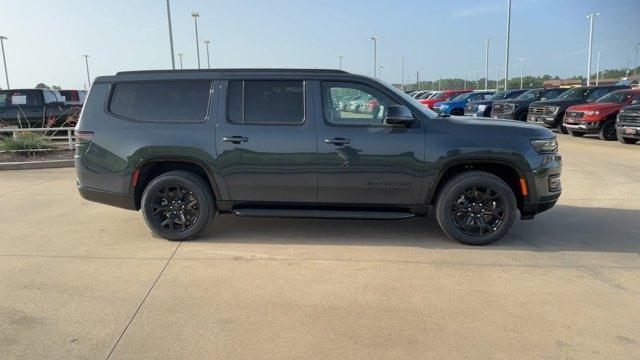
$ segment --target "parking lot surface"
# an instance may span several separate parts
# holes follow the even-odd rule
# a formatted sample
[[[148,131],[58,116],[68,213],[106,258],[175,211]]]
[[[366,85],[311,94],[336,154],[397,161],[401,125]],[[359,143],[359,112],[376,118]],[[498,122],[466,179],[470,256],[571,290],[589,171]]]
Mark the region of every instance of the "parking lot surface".
[[[0,172],[0,357],[4,359],[177,359],[285,359],[441,359],[640,358],[640,147],[560,135],[560,151],[564,158],[563,195],[557,206],[529,221],[518,221],[505,239],[485,247],[465,247],[443,236],[432,216],[399,221],[377,221],[237,218],[230,216],[219,217],[202,237],[189,242],[171,242],[152,236],[140,214],[85,201],[76,193],[73,168]]]

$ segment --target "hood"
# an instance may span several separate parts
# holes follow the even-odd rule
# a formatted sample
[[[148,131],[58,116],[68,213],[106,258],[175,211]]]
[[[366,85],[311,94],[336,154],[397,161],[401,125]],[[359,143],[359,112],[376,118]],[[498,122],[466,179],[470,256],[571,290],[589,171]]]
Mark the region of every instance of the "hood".
[[[572,106],[567,110],[576,111],[581,111],[579,112],[588,111],[599,111],[616,110],[624,106],[624,104],[616,103],[597,103],[589,103],[580,105],[576,105]]]
[[[559,106],[569,106],[581,104],[585,104],[586,103],[584,99],[576,99],[572,100],[560,99],[548,99],[550,100],[536,101],[532,103],[531,102],[531,106],[544,106],[548,105]]]
[[[533,138],[548,138],[556,136],[551,130],[538,125],[514,120],[496,119],[484,117],[475,117],[451,116],[442,119],[465,128],[472,133],[480,134],[485,133],[508,136],[517,135]]]

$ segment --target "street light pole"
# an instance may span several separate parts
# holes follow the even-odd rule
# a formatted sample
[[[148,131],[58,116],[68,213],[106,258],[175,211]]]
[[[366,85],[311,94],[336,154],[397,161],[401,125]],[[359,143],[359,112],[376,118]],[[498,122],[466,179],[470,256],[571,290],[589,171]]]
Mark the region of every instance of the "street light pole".
[[[496,82],[496,91],[499,91],[500,74],[500,65],[496,66],[496,75],[497,73]]]
[[[403,55],[401,58],[401,74],[402,78],[401,85],[401,90],[404,91],[405,75],[405,58]]]
[[[343,57],[341,54],[339,57],[338,55],[339,63],[339,69],[342,70],[342,63]]]
[[[171,20],[170,5],[170,1],[166,0],[167,15],[169,32],[170,48],[171,53],[171,57],[172,69],[175,70],[175,64],[174,49],[173,42],[172,25]]]
[[[586,85],[589,86],[590,84],[591,69],[592,57],[593,32],[594,18],[600,14],[598,13],[593,13],[588,15],[585,17],[590,19],[589,41],[588,54],[588,64]]]
[[[88,59],[89,55],[86,55],[86,54],[82,56],[85,58],[86,71],[87,79],[87,83],[89,87],[91,87],[91,83],[89,70]]]
[[[417,70],[416,75],[416,88],[417,90],[421,90],[420,85],[420,72],[421,71]]]
[[[369,39],[373,41],[374,47],[373,61],[374,69],[374,77],[376,77],[377,69],[378,69],[377,64],[377,41],[382,39],[378,36],[371,36]]]
[[[525,63],[527,60],[527,58],[525,57],[521,58],[518,60],[521,61],[522,64],[521,69],[520,89],[523,89],[523,79]]]
[[[488,90],[488,85],[489,67],[489,47],[490,39],[486,39],[485,59],[485,90]]]
[[[2,54],[4,67],[7,89],[10,89],[6,60],[4,46],[4,40],[8,40],[8,38],[4,36],[0,35],[0,46],[2,50]]]
[[[210,42],[209,40],[204,40],[205,45],[206,43],[207,60],[207,68],[210,69],[211,69],[210,60],[209,46]]]
[[[182,53],[178,53],[180,66],[181,71],[183,68],[183,60],[182,62],[183,55]]]
[[[379,71],[379,75],[378,79],[381,80],[382,80],[382,73],[383,67],[381,66],[378,67]]]
[[[199,13],[197,12],[192,12],[191,15],[193,17],[194,21],[195,31],[196,43],[197,57],[197,61],[198,69],[201,69],[199,53],[199,49],[198,30],[197,21],[199,17]]]
[[[509,67],[509,59],[510,37],[510,29],[511,7],[511,0],[508,0],[507,15],[507,32],[506,39],[505,62],[505,67],[504,86],[504,90],[508,89]]]
[[[467,73],[465,71],[463,78],[463,89],[466,90],[467,88],[467,84],[466,80],[467,76]]]
[[[599,83],[599,75],[600,61],[602,50],[598,50],[596,70],[596,80],[595,85],[597,86]]]
[[[638,49],[640,45],[640,41],[635,43],[635,53],[634,66],[633,75],[636,75],[636,70],[638,66]]]

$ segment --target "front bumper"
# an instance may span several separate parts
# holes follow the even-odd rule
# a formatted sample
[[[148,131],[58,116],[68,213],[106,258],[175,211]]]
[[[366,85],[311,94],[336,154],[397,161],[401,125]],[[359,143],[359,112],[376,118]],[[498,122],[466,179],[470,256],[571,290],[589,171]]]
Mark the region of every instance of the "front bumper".
[[[632,124],[616,123],[616,131],[618,138],[625,137],[623,138],[640,139],[640,124],[636,123]]]
[[[578,132],[590,134],[597,133],[600,131],[601,125],[601,121],[568,121],[564,120],[563,124],[568,130]]]
[[[524,197],[521,212],[521,219],[531,219],[537,214],[553,207],[560,197],[562,192],[562,187],[560,182],[562,169],[562,159],[561,155],[555,154],[538,154],[533,149],[526,154],[530,164],[533,165],[533,169],[526,174],[526,181],[528,188],[528,195]]]
[[[528,114],[527,118],[527,122],[543,126],[549,128],[553,128],[555,127],[557,123],[557,119],[555,115],[546,115]]]

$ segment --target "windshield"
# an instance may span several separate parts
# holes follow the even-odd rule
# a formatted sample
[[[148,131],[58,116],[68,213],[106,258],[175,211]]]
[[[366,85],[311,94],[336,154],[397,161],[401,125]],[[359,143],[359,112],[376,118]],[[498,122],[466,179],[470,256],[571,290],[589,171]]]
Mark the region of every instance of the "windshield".
[[[498,92],[489,97],[488,100],[499,100],[506,99],[508,94],[511,92],[507,91],[500,91],[502,92]]]
[[[538,89],[534,89],[526,92],[517,97],[517,99],[530,100],[536,99],[538,96],[542,91],[543,90]]]
[[[570,100],[574,100],[583,98],[591,89],[579,88],[573,88],[556,97],[559,99]]]
[[[630,92],[619,91],[615,91],[608,94],[598,99],[596,102],[601,103],[622,103],[626,102],[634,96],[634,93]],[[639,93],[635,96],[640,97],[640,93]]]

